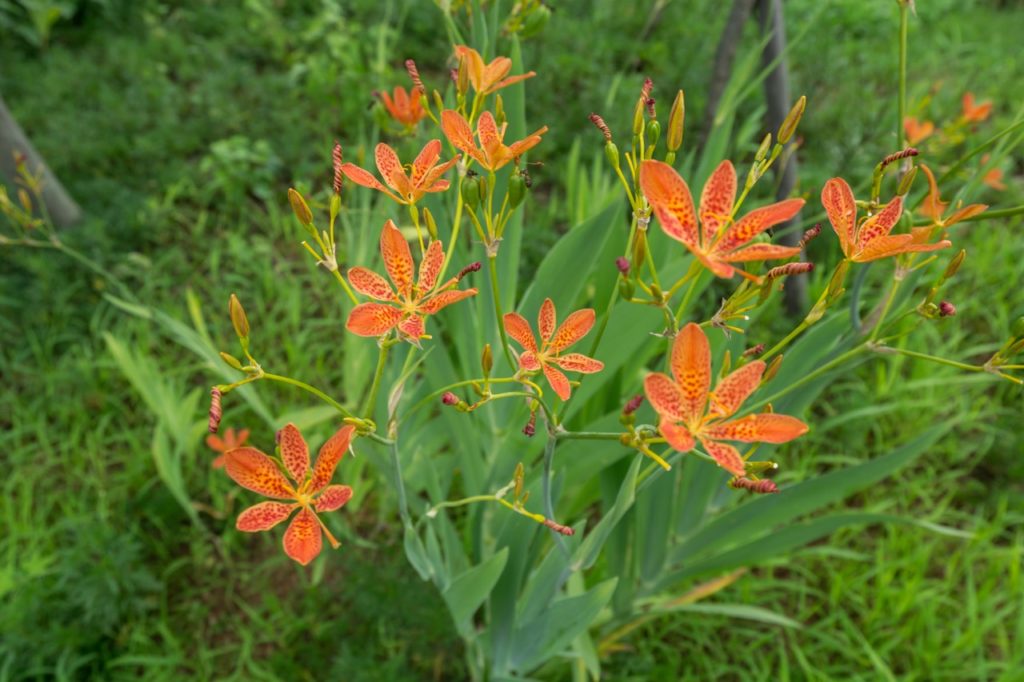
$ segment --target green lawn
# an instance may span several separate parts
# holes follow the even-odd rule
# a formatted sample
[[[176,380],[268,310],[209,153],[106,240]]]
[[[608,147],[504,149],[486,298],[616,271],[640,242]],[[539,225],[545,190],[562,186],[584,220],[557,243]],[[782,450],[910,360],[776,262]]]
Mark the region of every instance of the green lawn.
[[[316,571],[301,570],[280,554],[277,536],[235,533],[232,519],[248,500],[219,472],[209,471],[204,400],[216,370],[170,340],[157,324],[125,313],[102,297],[111,286],[95,274],[53,254],[0,250],[0,448],[6,468],[0,513],[0,679],[458,680],[466,675],[460,645],[439,595],[407,565],[393,521],[371,501],[378,475],[362,464],[351,474],[365,487],[354,502],[344,548]],[[413,55],[427,78],[440,80],[448,46],[433,3],[317,2],[195,2],[178,3],[81,2],[77,18],[57,24],[46,49],[33,49],[0,24],[0,92],[27,132],[90,217],[67,240],[124,280],[142,301],[189,321],[188,296],[193,294],[214,339],[230,337],[224,301],[238,290],[275,361],[341,385],[335,362],[342,322],[332,296],[300,248],[284,191],[328,185],[330,144],[339,137],[354,158],[376,134],[377,118],[366,115],[372,91],[403,80],[401,60]],[[1020,387],[993,378],[907,358],[874,359],[829,387],[812,411],[813,432],[791,454],[778,480],[782,487],[885,451],[931,424],[953,422],[953,431],[914,465],[844,505],[920,521],[844,531],[782,560],[755,568],[715,597],[767,608],[803,624],[798,628],[690,612],[644,625],[607,664],[607,679],[1024,680],[1024,444]],[[584,169],[601,156],[600,137],[585,120],[590,110],[606,113],[612,127],[624,131],[641,74],[653,77],[663,117],[676,87],[687,91],[687,141],[698,139],[711,59],[725,11],[708,0],[670,2],[648,40],[636,43],[652,3],[597,2],[581,21],[582,0],[558,8],[544,33],[524,44],[524,60],[538,75],[529,100],[528,119],[551,127],[529,212],[528,250],[535,262],[575,211],[565,166],[576,153]],[[788,2],[795,93],[807,93],[800,189],[813,198],[827,177],[867,172],[893,145],[895,2]],[[956,116],[964,89],[995,102],[995,114],[975,138],[982,141],[1021,114],[1024,63],[1013,59],[1024,31],[1024,9],[996,4],[920,1],[911,32],[911,113],[939,122]],[[958,316],[927,325],[914,344],[933,354],[977,363],[995,350],[1023,311],[1021,217],[955,227],[954,238],[970,255],[946,293],[956,304]],[[149,388],[176,408],[182,430],[155,434],[151,406],[118,368],[105,332],[154,378]],[[191,519],[156,472],[175,447],[183,460],[184,486],[199,512]],[[1024,203],[1020,156],[1001,163],[1009,189],[976,195],[1000,209]],[[300,409],[293,393],[272,388],[259,394],[276,414]],[[755,151],[759,124],[739,148]],[[256,428],[254,442],[272,443],[270,430]],[[756,123],[760,99],[742,107]],[[784,330],[778,310],[764,322]],[[877,271],[866,286],[884,285]]]

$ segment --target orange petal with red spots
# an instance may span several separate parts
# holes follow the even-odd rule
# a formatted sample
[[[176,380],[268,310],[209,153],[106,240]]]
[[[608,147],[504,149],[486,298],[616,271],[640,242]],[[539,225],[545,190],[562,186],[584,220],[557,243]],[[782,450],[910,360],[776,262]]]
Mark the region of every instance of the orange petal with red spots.
[[[711,412],[719,416],[728,417],[735,413],[743,403],[758,387],[766,367],[763,361],[757,360],[749,363],[732,372],[718,383],[710,396]]]
[[[778,245],[758,243],[744,247],[725,255],[721,257],[723,260],[731,263],[736,262],[744,262],[791,258],[800,254],[801,250],[799,247],[790,247]]]
[[[484,84],[485,65],[481,56],[475,49],[462,45],[460,45],[455,48],[458,57],[466,59],[469,72],[470,79],[474,89],[478,92],[482,91]]]
[[[444,291],[433,296],[419,307],[420,311],[425,314],[431,315],[436,313],[448,306],[477,294],[478,290],[474,287],[466,290],[452,290]]]
[[[735,199],[737,184],[736,172],[732,163],[728,160],[723,160],[716,169],[706,183],[703,189],[700,202],[700,221],[703,228],[703,242],[706,246],[711,244],[716,236],[720,227],[730,219]]]
[[[682,420],[689,424],[693,424],[704,415],[711,378],[711,359],[710,348],[706,335],[699,325],[691,322],[679,330],[673,345],[670,361],[670,366],[681,395],[681,408]]]
[[[471,128],[464,118],[457,112],[453,110],[444,110],[441,115],[441,123],[443,131],[453,146],[469,155],[482,164],[486,163],[484,156],[476,146]]]
[[[287,556],[305,566],[320,554],[322,547],[321,529],[314,513],[305,507],[293,519],[284,535],[283,542],[284,550]]]
[[[385,182],[400,195],[403,199],[407,199],[411,193],[411,184],[394,149],[383,143],[378,143],[375,149],[375,157],[377,168]]]
[[[543,365],[543,372],[549,383],[554,391],[563,401],[568,400],[571,394],[571,387],[568,379],[562,372],[550,365]]]
[[[499,56],[494,59],[484,68],[482,82],[485,93],[489,93],[493,91],[496,83],[506,76],[510,71],[512,67],[512,60],[507,57]]]
[[[236,521],[236,528],[241,531],[248,532],[257,532],[269,530],[288,518],[291,513],[298,505],[275,502],[262,502],[246,509],[239,515]]]
[[[327,487],[317,499],[315,504],[317,512],[328,512],[337,510],[351,499],[353,492],[351,487],[346,485],[332,485]]]
[[[535,76],[537,72],[531,71],[520,75],[508,77],[496,83],[489,88],[490,93],[498,90],[509,86]]]
[[[403,296],[408,296],[412,285],[414,273],[414,264],[409,246],[404,237],[391,220],[387,220],[383,228],[380,240],[380,248],[386,269],[399,294]]]
[[[964,207],[954,212],[943,224],[948,227],[961,221],[982,213],[988,209],[988,205],[980,204],[973,204]]]
[[[565,370],[587,374],[591,374],[601,371],[604,367],[604,363],[579,353],[570,353],[558,357],[550,361]]]
[[[328,485],[334,474],[337,465],[349,448],[356,428],[350,424],[342,427],[329,439],[322,445],[319,451],[311,479],[310,488],[313,492],[319,491]]]
[[[698,236],[697,217],[695,212],[691,193],[686,183],[670,165],[654,160],[648,160],[641,163],[640,172],[640,188],[655,211],[664,232],[692,249],[698,249]]]
[[[384,186],[369,172],[351,163],[343,163],[340,168],[343,174],[356,184],[369,188],[384,191]]]
[[[888,236],[899,220],[903,209],[903,197],[897,196],[888,203],[876,214],[866,219],[857,232],[856,241],[859,252],[876,239]]]
[[[899,234],[891,235],[873,240],[871,244],[854,256],[852,260],[859,262],[866,262],[910,252],[927,252],[949,247],[953,244],[946,239],[933,244],[919,243],[914,234]]]
[[[206,437],[205,442],[209,448],[217,452],[223,453],[232,448],[227,447],[222,438],[215,434],[211,434]]]
[[[425,334],[425,323],[422,317],[415,315],[411,315],[398,324],[399,331],[409,339],[414,342],[418,342]]]
[[[519,363],[521,368],[528,371],[536,371],[541,369],[541,364],[536,355],[536,351],[526,351],[519,355]]]
[[[438,161],[442,148],[441,142],[437,139],[433,139],[425,145],[414,161],[412,167],[410,178],[410,182],[413,187],[419,187],[425,184],[424,181],[428,174]]]
[[[286,469],[299,486],[304,482],[310,463],[308,446],[297,427],[290,422],[278,431],[278,442],[281,452],[281,457]]]
[[[372,337],[380,336],[391,330],[401,319],[403,314],[401,310],[379,303],[365,303],[357,306],[350,312],[346,325],[346,329],[353,333],[361,336]]]
[[[494,118],[490,112],[484,112],[478,120],[477,129],[480,144],[489,160],[493,161],[498,156],[502,143],[502,135],[499,131]]]
[[[512,144],[508,148],[508,155],[509,159],[521,157],[527,150],[531,149],[542,141],[542,135],[548,131],[548,127],[544,126],[530,135]]]
[[[223,454],[218,456],[211,461],[211,468],[219,469],[224,467],[224,460],[225,458]]]
[[[423,179],[421,185],[427,192],[432,192],[443,191],[449,187],[449,181],[438,179],[459,161],[460,157],[457,155],[450,160],[442,164],[434,166],[426,175]]]
[[[749,415],[741,418],[707,427],[704,432],[709,438],[746,442],[784,443],[794,439],[807,432],[808,428],[804,422],[792,416],[767,413]]]
[[[560,351],[571,346],[589,333],[595,322],[595,310],[587,308],[576,311],[569,315],[558,328],[550,342],[550,348],[555,351]]]
[[[847,258],[851,257],[855,251],[854,242],[857,215],[855,202],[852,190],[846,181],[841,178],[832,178],[825,185],[822,191],[821,200],[831,224],[839,239],[842,251]]]
[[[731,473],[735,476],[741,476],[745,474],[745,465],[742,457],[736,448],[730,445],[703,438],[699,439],[704,448],[720,467]]]
[[[348,269],[348,279],[353,289],[362,294],[378,300],[390,301],[395,299],[395,295],[390,285],[384,277],[364,267],[358,266]]]
[[[293,498],[295,494],[294,489],[272,459],[255,448],[245,447],[228,451],[224,456],[225,470],[234,481],[245,488],[272,498],[287,499]]]
[[[525,349],[531,351],[537,351],[537,345],[528,322],[522,316],[514,312],[504,314],[503,320],[505,329],[508,336],[514,340]]]
[[[656,372],[647,375],[644,381],[644,389],[648,400],[656,412],[668,420],[679,421],[684,419],[683,402],[683,397],[679,388],[671,378],[661,372]]]
[[[747,243],[760,233],[776,225],[787,221],[794,217],[801,209],[805,203],[804,199],[794,198],[779,202],[753,210],[729,227],[714,247],[715,252],[723,253],[733,250]]]
[[[928,193],[924,198],[918,211],[936,223],[942,222],[942,217],[948,206],[948,202],[942,202],[939,189],[933,173],[928,166],[922,163],[920,167],[927,179],[929,187]]]
[[[659,430],[667,442],[670,447],[680,452],[687,452],[693,448],[695,443],[693,437],[685,426],[674,423],[670,420],[662,418],[659,423]]]
[[[550,340],[556,328],[557,315],[555,306],[553,302],[550,298],[546,298],[543,302],[538,313],[538,329],[540,341],[543,343]]]
[[[420,264],[417,286],[421,295],[423,295],[431,291],[436,283],[442,267],[444,259],[444,255],[443,246],[439,240],[433,240],[427,249]]]

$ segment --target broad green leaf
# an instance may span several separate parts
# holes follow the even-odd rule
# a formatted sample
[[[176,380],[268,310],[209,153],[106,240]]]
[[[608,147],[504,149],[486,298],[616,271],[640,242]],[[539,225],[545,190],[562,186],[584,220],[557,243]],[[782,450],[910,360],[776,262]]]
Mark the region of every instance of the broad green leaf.
[[[469,637],[472,630],[471,618],[487,597],[498,580],[508,558],[508,549],[506,546],[486,560],[455,577],[442,594],[458,630],[463,637]]]
[[[624,514],[633,506],[635,499],[636,478],[642,462],[644,458],[637,454],[626,475],[623,479],[618,496],[614,505],[606,512],[604,516],[594,529],[587,535],[579,547],[573,554],[572,566],[574,570],[590,568],[596,560],[605,542]]]

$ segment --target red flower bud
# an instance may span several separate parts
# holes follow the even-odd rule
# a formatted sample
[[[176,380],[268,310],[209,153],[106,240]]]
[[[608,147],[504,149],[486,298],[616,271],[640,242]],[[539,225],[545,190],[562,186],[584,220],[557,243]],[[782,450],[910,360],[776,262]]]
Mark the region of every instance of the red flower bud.
[[[748,349],[743,352],[741,357],[749,357],[759,355],[765,350],[765,343],[760,343]]]
[[[446,405],[456,405],[459,401],[458,397],[451,391],[446,391],[442,396],[442,403]]]
[[[527,437],[533,437],[535,434],[536,412],[532,412],[527,423],[524,427],[522,431]]]
[[[940,317],[948,317],[953,316],[957,313],[956,308],[953,304],[948,301],[943,301],[938,305]]]
[[[615,261],[616,266],[622,275],[628,275],[630,270],[630,262],[627,258],[619,256]]]
[[[623,410],[623,415],[630,415],[636,411],[644,401],[644,397],[642,394],[638,394],[629,400],[626,404]]]

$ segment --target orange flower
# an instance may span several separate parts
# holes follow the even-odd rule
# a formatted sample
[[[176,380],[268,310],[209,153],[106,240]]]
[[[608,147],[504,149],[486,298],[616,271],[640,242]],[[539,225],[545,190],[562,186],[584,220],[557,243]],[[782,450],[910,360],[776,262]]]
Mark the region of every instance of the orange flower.
[[[942,202],[935,178],[931,170],[924,164],[919,164],[927,178],[929,186],[929,192],[922,202],[919,212],[933,221],[934,226],[943,227],[948,227],[964,219],[984,212],[989,206],[982,204],[973,204],[960,208],[947,218],[942,219],[950,202]]]
[[[504,315],[504,324],[507,334],[524,348],[524,352],[518,356],[520,368],[527,371],[542,371],[555,393],[564,401],[571,396],[571,387],[568,379],[556,366],[568,371],[589,374],[602,371],[604,363],[579,353],[562,354],[563,350],[571,346],[588,334],[595,322],[595,313],[593,309],[582,309],[571,313],[556,330],[556,309],[550,298],[545,298],[538,315],[538,327],[541,343],[539,348],[529,323],[518,313],[508,313]]]
[[[228,428],[223,434],[223,440],[219,435],[212,434],[207,437],[205,442],[211,449],[221,454],[214,459],[211,463],[211,467],[216,468],[222,468],[224,465],[224,454],[230,450],[241,447],[245,444],[250,433],[248,429],[242,429],[236,434],[234,428]]]
[[[480,95],[488,95],[498,90],[537,75],[532,71],[523,74],[506,78],[512,66],[512,60],[507,57],[497,57],[485,66],[482,56],[475,49],[459,44],[455,49],[459,58],[466,60],[469,71],[469,79],[476,93]]]
[[[443,110],[441,118],[441,123],[444,133],[455,147],[469,155],[483,167],[491,171],[496,171],[511,161],[518,158],[541,141],[541,136],[549,130],[546,125],[527,137],[508,146],[502,142],[507,128],[507,121],[499,129],[491,112],[485,112],[481,115],[477,124],[477,134],[480,144],[479,149],[475,144],[471,127],[464,117],[455,110]]]
[[[680,330],[673,344],[670,363],[673,378],[659,372],[648,374],[644,383],[646,396],[659,416],[659,430],[671,447],[680,452],[687,452],[694,447],[696,438],[721,467],[736,476],[745,475],[745,463],[736,448],[721,441],[784,443],[797,438],[809,429],[805,423],[794,417],[769,413],[752,414],[738,419],[729,420],[759,385],[766,366],[763,361],[757,360],[744,365],[719,381],[713,391],[709,392],[712,374],[711,355],[707,337],[699,325],[691,322]]]
[[[962,98],[962,115],[965,120],[969,122],[980,122],[985,120],[989,117],[993,104],[989,101],[979,104],[975,104],[975,99],[973,93],[969,92],[965,92]]]
[[[1000,191],[1006,190],[1007,186],[1002,180],[1004,174],[1002,169],[998,168],[992,168],[986,172],[982,178],[982,182],[993,189]],[[981,157],[980,163],[983,167],[987,164],[990,158],[990,154],[986,154]]]
[[[290,423],[277,432],[281,455],[280,463],[290,478],[285,476],[277,460],[252,447],[243,447],[230,450],[224,455],[226,473],[236,482],[243,487],[275,500],[288,500],[288,502],[270,501],[259,503],[243,511],[236,520],[236,529],[247,532],[267,531],[288,518],[296,508],[300,510],[288,526],[283,539],[284,552],[304,566],[318,556],[322,548],[321,529],[335,549],[340,545],[316,514],[337,510],[352,497],[352,489],[346,485],[329,485],[337,465],[350,445],[355,429],[352,425],[341,427],[321,448],[311,471],[308,446],[297,427]]]
[[[442,243],[437,240],[431,242],[423,257],[416,282],[413,282],[414,264],[408,243],[392,221],[388,220],[385,224],[380,239],[380,248],[386,270],[395,290],[384,277],[366,268],[356,266],[348,270],[348,280],[355,290],[378,301],[385,301],[389,303],[364,303],[355,307],[349,315],[345,328],[358,335],[372,337],[384,335],[396,327],[409,341],[416,343],[425,336],[425,316],[434,314],[451,304],[475,295],[478,289],[459,290],[454,288],[459,283],[459,277],[454,277],[438,287],[437,282],[445,257]]]
[[[916,145],[933,134],[935,130],[934,122],[928,121],[919,122],[917,118],[908,116],[904,118],[903,124],[907,142],[911,145]]]
[[[391,97],[386,91],[378,93],[383,104],[392,118],[409,129],[415,127],[418,122],[426,116],[426,112],[423,108],[420,100],[422,93],[417,87],[408,92],[402,86],[396,86]]]
[[[897,196],[873,215],[867,218],[858,226],[856,205],[850,185],[840,178],[831,178],[822,189],[821,200],[846,258],[854,262],[866,262],[910,252],[927,252],[949,247],[952,243],[946,239],[935,243],[928,243],[933,227],[912,228],[911,234],[889,234],[901,217],[903,209],[903,197]]]
[[[427,193],[433,193],[448,190],[450,183],[440,177],[458,161],[458,156],[444,163],[439,163],[442,146],[440,140],[434,139],[427,143],[412,164],[411,175],[407,175],[394,149],[383,143],[379,143],[375,149],[376,165],[383,179],[397,194],[388,190],[369,172],[351,163],[345,163],[340,166],[341,172],[356,184],[381,191],[398,203],[410,205],[415,203]]]
[[[805,203],[803,199],[789,199],[753,210],[737,221],[732,220],[737,183],[735,169],[730,161],[722,161],[704,186],[699,206],[699,221],[702,231],[698,226],[698,217],[688,185],[669,164],[648,159],[640,165],[640,187],[657,216],[664,232],[687,247],[706,267],[719,277],[730,278],[737,270],[730,263],[786,258],[798,255],[801,248],[760,243],[746,246],[752,239],[772,226],[787,221],[797,214]]]

